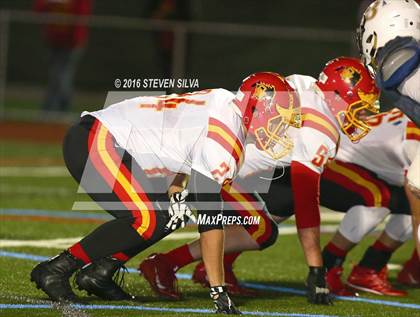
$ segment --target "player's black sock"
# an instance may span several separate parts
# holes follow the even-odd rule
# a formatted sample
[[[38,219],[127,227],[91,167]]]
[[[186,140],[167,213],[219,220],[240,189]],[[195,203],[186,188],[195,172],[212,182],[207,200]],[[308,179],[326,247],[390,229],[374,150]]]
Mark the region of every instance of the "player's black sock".
[[[136,230],[132,227],[133,219],[129,218],[118,218],[105,223],[100,226],[80,241],[80,245],[91,261],[94,261],[104,257],[112,255],[121,251],[133,248],[138,248],[144,244],[148,244]]]
[[[332,243],[330,242],[323,250],[322,254],[324,265],[327,269],[328,270],[334,267],[341,267],[345,259],[347,253],[346,251],[339,248]]]
[[[375,241],[377,242],[372,246],[367,249],[363,257],[359,263],[359,267],[360,266],[367,268],[373,269],[377,272],[381,271],[384,266],[388,263],[392,255],[393,250],[387,247],[379,241]]]

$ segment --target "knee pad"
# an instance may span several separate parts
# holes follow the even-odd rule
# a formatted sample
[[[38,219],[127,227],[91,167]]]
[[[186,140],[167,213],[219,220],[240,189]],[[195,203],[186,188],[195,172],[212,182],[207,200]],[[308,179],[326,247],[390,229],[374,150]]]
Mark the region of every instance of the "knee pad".
[[[278,226],[276,222],[270,218],[264,218],[266,217],[260,219],[265,222],[265,226],[264,231],[259,237],[255,239],[259,246],[259,250],[263,250],[271,246],[275,243],[277,239],[279,234],[278,231]],[[261,224],[260,222],[259,227]]]
[[[339,232],[347,239],[352,242],[356,244],[360,242],[363,237],[374,229],[378,224],[382,222],[385,217],[390,213],[389,209],[382,207],[368,207],[359,205],[361,206],[354,206],[348,210],[339,227]]]
[[[411,216],[407,215],[399,214],[392,214],[388,222],[385,227],[385,231],[388,236],[397,241],[404,242],[411,238],[412,234],[412,221]]]

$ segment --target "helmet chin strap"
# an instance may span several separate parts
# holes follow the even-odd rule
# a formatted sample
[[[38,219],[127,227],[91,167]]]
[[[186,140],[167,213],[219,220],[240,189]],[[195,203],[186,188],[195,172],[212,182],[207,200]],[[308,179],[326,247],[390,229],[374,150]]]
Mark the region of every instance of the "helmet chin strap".
[[[285,168],[283,163],[281,162],[279,162],[281,169],[282,167],[282,174],[273,178],[264,177],[260,176],[259,178],[267,181],[273,181],[277,180],[281,178],[285,175]],[[278,168],[279,166],[275,167]]]
[[[253,111],[255,107],[252,105],[248,105],[248,102],[245,102],[241,103],[234,100],[233,103],[237,110],[238,110],[242,117],[242,122],[247,132],[249,130],[253,116]]]

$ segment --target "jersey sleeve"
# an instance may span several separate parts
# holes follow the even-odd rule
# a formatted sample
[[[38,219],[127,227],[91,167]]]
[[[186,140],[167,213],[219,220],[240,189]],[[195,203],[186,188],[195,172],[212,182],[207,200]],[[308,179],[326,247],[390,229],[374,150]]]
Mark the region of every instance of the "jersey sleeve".
[[[230,147],[225,140],[220,140],[221,136],[209,134],[211,136],[208,135],[205,141],[202,151],[202,161],[204,169],[204,174],[209,177],[216,181],[222,185],[231,180],[235,177],[238,171],[238,167],[239,161],[234,157],[237,156],[233,154],[234,149]]]
[[[300,229],[320,226],[319,198],[320,176],[327,161],[335,156],[336,150],[336,140],[331,138],[325,131],[323,132],[312,127],[306,127],[302,127],[294,147],[291,163],[291,179],[294,202],[294,209],[296,220],[296,226]]]
[[[296,161],[291,161],[291,180],[294,203],[294,209],[297,228],[301,229],[320,226],[319,196],[320,180],[320,174],[307,167],[306,165]]]
[[[316,173],[321,174],[326,163],[331,159],[335,157],[337,147],[336,140],[331,138],[327,135],[315,129],[306,127],[302,127],[293,149],[292,161],[298,162]]]
[[[237,174],[239,169],[243,162],[244,154],[243,137],[238,136],[241,130],[240,126],[235,124],[234,120],[226,115],[226,118],[211,116],[209,116],[207,132],[202,145],[200,159],[198,160],[202,171],[198,170],[203,174],[211,178],[221,184],[231,181]]]

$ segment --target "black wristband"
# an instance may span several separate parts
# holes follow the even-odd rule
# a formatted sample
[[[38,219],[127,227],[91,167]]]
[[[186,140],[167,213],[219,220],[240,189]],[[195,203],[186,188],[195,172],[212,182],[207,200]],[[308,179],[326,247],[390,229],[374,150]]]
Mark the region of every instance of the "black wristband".
[[[326,268],[322,266],[320,267],[309,266],[309,272],[314,274],[318,274],[322,273],[325,274],[327,270],[326,269]]]

